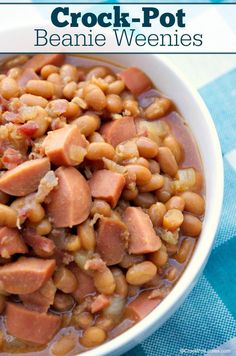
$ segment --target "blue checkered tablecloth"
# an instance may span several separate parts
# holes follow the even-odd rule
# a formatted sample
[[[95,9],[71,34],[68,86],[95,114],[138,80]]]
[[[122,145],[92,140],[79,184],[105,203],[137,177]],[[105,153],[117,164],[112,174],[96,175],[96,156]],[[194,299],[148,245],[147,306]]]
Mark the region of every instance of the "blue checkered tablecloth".
[[[213,250],[203,274],[193,290],[179,310],[158,330],[145,341],[124,355],[127,356],[141,355],[154,356],[203,355],[210,356],[223,354],[236,356],[236,55],[169,55],[169,59],[185,73],[189,80],[199,91],[211,113],[217,129],[222,147],[225,175],[225,185],[223,209],[220,223]],[[221,18],[216,20],[223,23],[227,36],[227,31],[232,31],[231,24],[235,22],[236,18]],[[224,1],[220,0],[214,1],[200,1],[209,3],[218,2],[234,2],[230,0]],[[78,2],[78,0],[72,0],[69,2]],[[114,1],[104,0],[105,3]],[[57,2],[66,2],[61,0]],[[180,0],[186,2],[190,1]]]

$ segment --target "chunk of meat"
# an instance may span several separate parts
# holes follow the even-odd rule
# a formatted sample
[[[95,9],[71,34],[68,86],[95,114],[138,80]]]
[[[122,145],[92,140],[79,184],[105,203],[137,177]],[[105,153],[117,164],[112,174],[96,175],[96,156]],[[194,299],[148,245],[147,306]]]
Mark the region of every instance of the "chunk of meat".
[[[39,128],[39,125],[35,122],[33,121],[29,121],[19,127],[19,129],[18,129],[20,133],[26,136],[31,137],[36,133]]]
[[[18,230],[14,228],[13,228],[4,227],[0,228],[0,256],[3,258],[9,258],[13,255],[17,253],[21,253],[23,254],[28,252],[27,246],[25,244]]]
[[[78,127],[74,125],[68,125],[60,129],[49,132],[43,143],[43,147],[45,151],[46,156],[50,159],[50,161],[56,165],[73,166],[80,164],[83,160],[86,153],[85,146],[86,148],[86,139],[82,136]]]
[[[139,207],[128,207],[124,213],[124,221],[128,228],[130,234],[129,243],[129,247],[128,249],[130,254],[140,254],[153,252],[159,250],[161,246],[161,241],[158,235],[156,234],[149,216]]]
[[[39,77],[32,68],[25,68],[21,73],[17,81],[20,87],[25,87],[28,81],[31,80],[39,80]]]
[[[54,242],[50,239],[46,237],[40,235],[36,233],[35,229],[31,228],[25,228],[23,234],[24,240],[28,245],[32,247],[36,254],[37,255],[43,257],[47,256],[51,256],[53,254],[56,247]]]
[[[152,87],[152,83],[149,77],[141,70],[135,67],[129,67],[117,75],[124,81],[127,88],[136,96],[137,96],[146,91]]]
[[[161,299],[157,298],[153,299],[149,299],[150,291],[144,291],[146,292],[142,292],[139,296],[126,306],[126,310],[125,312],[128,317],[133,319],[137,321],[141,320],[147,315],[159,304],[160,304]]]
[[[51,304],[52,305],[53,304],[56,291],[56,288],[52,280],[53,279],[49,279],[40,289],[32,293],[28,294],[19,295],[19,296],[23,303],[25,307],[30,308],[28,309],[34,310],[40,312],[47,312]]]
[[[41,179],[50,169],[50,162],[47,157],[38,159],[27,161],[21,164],[9,171],[3,174],[0,178],[0,189],[4,192],[11,195],[18,196],[24,196],[34,192],[37,188]]]
[[[32,293],[39,289],[53,274],[56,266],[55,260],[45,260],[37,258],[30,258],[22,257],[15,262],[9,263],[4,265],[0,267],[0,285],[2,289],[9,293],[16,294],[27,294]]]
[[[123,175],[118,173],[103,169],[104,170],[99,170],[94,173],[92,177],[89,181],[89,185],[91,190],[91,194],[93,198],[103,199],[110,203],[113,208],[116,206],[121,194],[123,189],[125,185],[125,179]]]
[[[1,161],[6,169],[10,170],[16,167],[24,161],[24,158],[20,151],[16,150],[12,148],[7,148],[4,152],[3,157],[2,155]]]
[[[49,65],[49,64],[57,66],[59,66],[63,64],[65,56],[62,54],[38,54],[36,55],[35,55],[29,60],[24,64],[24,69],[27,68],[32,68],[35,72],[39,72],[45,65]]]
[[[87,182],[84,178],[79,171],[72,167],[59,167],[55,172],[56,176],[58,179],[58,185],[49,195],[50,202],[47,206],[48,215],[50,216],[55,227],[71,227],[79,224],[86,220],[89,215],[91,206],[91,196],[89,186]]]
[[[101,130],[100,131],[106,142],[110,143],[111,145],[115,147],[120,143],[128,140],[137,136],[136,126],[135,125],[134,118],[132,117],[123,117],[123,118],[107,123],[101,126]]]
[[[48,343],[59,329],[61,325],[61,317],[57,315],[41,313],[27,309],[21,305],[13,303],[7,303],[6,312],[6,329],[9,334],[25,341],[31,342],[37,344],[44,345]]]
[[[40,203],[44,202],[47,197],[52,190],[58,185],[58,180],[56,176],[55,175],[54,171],[50,171],[46,173],[46,174],[40,181],[37,192],[35,196],[35,200]]]
[[[74,265],[70,267],[71,271],[73,272],[76,277],[78,282],[78,286],[75,292],[73,292],[73,296],[77,302],[81,302],[89,295],[95,294],[96,292],[96,290],[94,284],[93,278],[86,273],[84,272],[78,267]]]
[[[95,313],[102,310],[107,307],[110,303],[110,298],[102,294],[101,294],[97,296],[96,296],[94,300],[91,305],[91,313]]]
[[[107,218],[102,218],[100,221],[96,239],[97,251],[101,256],[108,266],[120,263],[124,255],[125,251],[125,245],[126,243],[125,238],[127,235],[127,229],[125,225],[121,221]]]

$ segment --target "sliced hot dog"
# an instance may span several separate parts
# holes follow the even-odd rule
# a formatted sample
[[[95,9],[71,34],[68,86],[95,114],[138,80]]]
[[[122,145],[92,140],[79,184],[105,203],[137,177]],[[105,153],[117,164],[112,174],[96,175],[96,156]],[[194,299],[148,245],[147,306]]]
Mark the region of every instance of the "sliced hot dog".
[[[51,304],[52,305],[53,304],[56,291],[56,288],[52,280],[53,279],[49,279],[40,289],[32,293],[28,294],[21,295],[19,296],[23,303],[25,307],[40,312],[47,312]]]
[[[149,216],[139,207],[129,207],[125,210],[124,217],[124,221],[128,228],[130,234],[129,241],[129,253],[136,254],[140,254],[153,252],[158,250],[161,246],[161,242],[160,238],[156,234]]]
[[[22,257],[18,261],[6,264],[0,268],[0,284],[5,291],[9,293],[16,294],[27,294],[32,293],[39,289],[52,275],[55,269],[56,264],[54,259],[49,260],[45,260],[37,258],[31,258]]]
[[[56,176],[58,179],[58,186],[50,193],[48,197],[50,201],[47,207],[48,215],[50,216],[55,227],[71,227],[79,224],[86,220],[90,212],[91,202],[91,195],[88,183],[78,170],[72,167],[59,167],[55,172]]]
[[[91,190],[92,197],[94,198],[103,199],[110,203],[113,208],[115,207],[120,197],[120,196],[125,184],[125,180],[124,176],[118,173],[103,169],[104,170],[99,170],[94,173],[92,177],[89,181],[89,185]]]
[[[13,228],[3,227],[1,228],[0,229],[0,253],[1,257],[5,258],[9,258],[13,255],[17,253],[21,253],[23,254],[28,252],[27,246],[25,244],[18,230]]]
[[[83,160],[86,153],[85,146],[86,148],[86,139],[82,136],[78,127],[74,125],[68,125],[60,129],[49,132],[43,143],[43,147],[45,151],[45,153],[52,163],[56,165],[73,166],[80,164]]]
[[[151,88],[152,87],[152,83],[150,79],[144,72],[139,69],[135,67],[129,67],[117,75],[124,81],[127,88],[136,96],[140,95],[143,92]]]
[[[59,329],[61,324],[61,317],[57,315],[41,313],[27,309],[21,305],[13,303],[7,303],[6,312],[6,326],[7,332],[11,335],[23,340],[34,343],[44,345],[48,343]]]
[[[39,72],[44,66],[49,64],[57,66],[59,66],[63,64],[65,56],[62,54],[39,54],[35,55],[24,64],[24,68],[32,68],[35,72]]]
[[[100,131],[105,140],[105,141],[109,143],[115,147],[120,143],[130,139],[136,137],[137,133],[136,128],[133,117],[123,117],[123,118],[107,123],[103,125],[102,124],[101,131]]]
[[[50,162],[47,157],[38,159],[27,161],[10,170],[3,174],[0,178],[0,189],[4,192],[11,195],[18,196],[24,196],[36,191],[40,181],[43,177],[50,169]]]
[[[150,291],[145,291],[147,292],[142,292],[139,296],[130,303],[128,304],[126,308],[126,312],[127,316],[137,321],[142,319],[147,315],[159,304],[161,300],[157,298],[155,299],[148,299],[149,295],[150,295]]]
[[[127,235],[127,229],[124,223],[120,222],[122,221],[106,218],[102,218],[99,223],[99,227],[98,229],[96,242],[97,246],[97,250],[100,255],[107,265],[112,265],[120,263],[122,259],[125,252],[125,238]]]
[[[39,77],[32,68],[25,68],[21,73],[17,81],[20,87],[25,87],[28,81],[31,80],[37,80],[41,79]]]
[[[73,292],[73,296],[78,303],[82,302],[85,298],[86,296],[95,294],[96,292],[96,290],[94,284],[93,278],[91,277],[80,269],[80,268],[74,265],[70,268],[76,277],[78,282],[78,286],[75,292]]]

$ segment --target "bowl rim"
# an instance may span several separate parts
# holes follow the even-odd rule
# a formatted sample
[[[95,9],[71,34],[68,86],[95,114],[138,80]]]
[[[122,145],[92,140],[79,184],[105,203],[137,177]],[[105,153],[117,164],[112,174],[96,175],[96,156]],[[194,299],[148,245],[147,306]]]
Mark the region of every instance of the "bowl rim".
[[[220,143],[212,117],[202,98],[195,88],[193,88],[186,77],[165,55],[149,54],[153,59],[158,61],[176,76],[178,81],[181,81],[200,109],[208,128],[210,141],[215,154],[213,161],[215,169],[215,187],[216,185],[214,200],[211,204],[211,213],[209,219],[211,219],[211,226],[205,226],[204,235],[208,235],[204,242],[204,246],[192,256],[179,280],[165,299],[149,314],[143,319],[127,330],[119,335],[99,346],[87,351],[83,352],[83,356],[101,356],[111,354],[115,355],[127,351],[148,337],[141,334],[145,332],[149,334],[155,331],[155,324],[159,322],[157,330],[167,319],[169,319],[186,298],[193,288],[209,257],[215,238],[221,214],[223,200],[224,182],[224,177],[223,162]],[[89,54],[90,58],[107,56],[101,53],[100,55]],[[114,57],[120,55],[114,53]],[[126,55],[132,55],[130,52]]]

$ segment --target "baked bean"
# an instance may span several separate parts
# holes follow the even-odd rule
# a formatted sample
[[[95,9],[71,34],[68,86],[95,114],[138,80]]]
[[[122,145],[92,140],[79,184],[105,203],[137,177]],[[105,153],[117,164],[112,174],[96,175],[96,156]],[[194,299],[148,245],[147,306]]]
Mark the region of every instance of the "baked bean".
[[[11,197],[7,194],[1,191],[0,192],[0,204],[7,204],[10,198]]]
[[[181,227],[182,232],[186,235],[196,237],[200,235],[202,228],[202,222],[196,217],[190,214],[184,213],[184,219],[182,224]]]
[[[75,117],[79,117],[81,115],[82,111],[80,107],[75,103],[73,102],[69,102],[67,108],[66,113],[65,111],[64,116],[69,120],[71,120],[75,118]]]
[[[139,191],[143,193],[145,192],[149,192],[154,191],[159,189],[163,186],[164,182],[164,180],[163,176],[157,173],[158,174],[153,174],[149,182],[140,186],[139,189]]]
[[[180,145],[177,141],[173,135],[169,135],[164,138],[163,145],[169,148],[173,154],[175,158],[177,163],[179,163],[181,161],[182,157],[182,150]]]
[[[11,228],[16,227],[17,223],[17,215],[16,211],[12,208],[6,205],[0,203],[0,226],[6,226]]]
[[[142,185],[146,184],[151,180],[152,176],[150,170],[145,167],[141,165],[135,164],[131,164],[133,165],[127,165],[126,167],[129,173],[131,174],[135,174],[136,176],[136,182],[138,185]]]
[[[102,329],[107,332],[111,330],[114,326],[114,321],[110,318],[105,317],[101,315],[102,316],[98,316],[98,318],[96,320],[95,326],[96,326]]]
[[[88,147],[87,152],[86,158],[90,160],[98,160],[104,158],[113,159],[115,154],[115,151],[112,145],[109,144],[104,142],[98,142],[94,143],[90,143]]]
[[[4,295],[0,295],[0,314],[2,314],[5,308],[5,303],[6,299]]]
[[[89,135],[88,139],[90,143],[95,142],[105,142],[104,137],[103,139],[102,135],[97,132],[94,132],[90,137]]]
[[[37,203],[35,203],[29,211],[27,215],[29,220],[33,223],[39,223],[43,219],[45,215],[45,211],[41,204]]]
[[[170,149],[167,147],[160,147],[159,150],[158,156],[158,160],[161,170],[166,174],[170,175],[171,177],[175,176],[178,170],[178,166],[174,156]]]
[[[203,215],[205,210],[205,204],[204,200],[199,194],[192,192],[186,191],[181,194],[181,196],[183,199],[185,203],[185,211],[189,212],[196,215]]]
[[[198,194],[201,193],[202,190],[204,185],[204,179],[202,173],[198,171],[195,171],[195,182],[194,186],[191,187],[191,191],[198,193]]]
[[[154,277],[157,272],[157,268],[156,267],[152,262],[148,261],[144,261],[129,268],[126,274],[126,279],[129,284],[138,286],[146,283],[150,281]]]
[[[152,158],[157,156],[158,152],[158,145],[153,141],[147,137],[139,137],[136,142],[139,152],[140,156],[144,157],[145,158]]]
[[[166,202],[165,206],[166,205],[167,210],[173,209],[177,209],[181,211],[183,211],[185,207],[185,203],[184,199],[180,196],[173,196]]]
[[[107,96],[107,110],[112,113],[119,113],[121,112],[123,108],[123,104],[121,99],[119,95],[114,94],[110,94],[108,95]]]
[[[154,120],[159,119],[165,115],[166,115],[168,111],[169,111],[171,106],[171,102],[170,100],[166,98],[160,97],[161,98],[156,98],[154,102],[149,106],[148,106],[146,110],[145,108],[144,115],[147,120]]]
[[[7,78],[2,79],[0,83],[0,93],[4,98],[8,100],[14,97],[18,97],[19,93],[20,93],[20,89],[15,79],[10,78],[6,77]]]
[[[116,80],[115,76],[114,76],[110,74],[109,74],[105,76],[104,79],[108,84],[112,83]]]
[[[105,67],[101,66],[96,66],[98,67],[95,67],[88,72],[86,76],[86,80],[90,80],[94,77],[99,78],[103,78],[108,75],[109,71],[109,69]]]
[[[80,250],[81,246],[81,241],[79,237],[80,236],[74,235],[67,235],[65,240],[65,244],[64,248],[66,251],[75,252],[79,250]]]
[[[10,78],[17,80],[19,77],[22,71],[21,68],[14,67],[16,68],[12,68],[8,71],[7,75],[9,79]]]
[[[56,66],[52,65],[48,64],[50,65],[46,65],[43,67],[42,68],[40,73],[42,78],[45,79],[47,79],[51,74],[55,73],[59,73],[59,68]]]
[[[176,209],[169,209],[165,214],[163,218],[163,227],[167,229],[168,230],[174,231],[178,229],[180,227],[184,220],[183,215],[181,211]]]
[[[52,226],[50,222],[47,218],[45,218],[42,220],[35,226],[37,234],[42,235],[48,235],[51,231],[52,230]]]
[[[149,209],[148,213],[154,226],[157,227],[161,226],[163,222],[163,218],[166,212],[166,208],[164,204],[160,202],[156,202],[158,203],[153,204]]]
[[[128,285],[125,277],[121,270],[117,268],[112,268],[112,270],[111,270],[114,277],[116,286],[115,291],[115,293],[121,296],[126,297],[128,293]]]
[[[97,130],[99,129],[100,125],[100,118],[95,114],[91,112],[88,112],[73,121],[73,125],[74,123],[80,130],[81,134],[85,135],[87,137],[91,135]]]
[[[173,193],[173,181],[167,176],[163,176],[164,180],[164,182],[162,188],[161,188],[156,191],[156,195],[159,201],[163,203],[167,202],[171,197]]]
[[[66,311],[71,310],[74,304],[74,300],[72,296],[68,294],[65,294],[61,292],[57,291],[54,298],[53,307],[58,311],[62,312]]]
[[[96,241],[95,232],[90,220],[88,218],[84,223],[80,224],[77,228],[77,233],[80,238],[82,246],[85,250],[92,251],[95,249]]]
[[[61,77],[58,73],[53,73],[49,75],[47,79],[47,81],[51,82],[52,83],[61,87],[63,86],[63,81]]]
[[[39,106],[43,108],[45,108],[48,104],[48,100],[40,96],[38,96],[30,94],[24,94],[20,97],[20,101],[24,104],[28,106]]]
[[[123,161],[122,163],[126,165],[130,165],[131,164],[144,166],[145,168],[149,169],[149,161],[146,159],[142,157],[133,157],[133,158]]]
[[[131,115],[132,116],[136,117],[140,114],[139,105],[138,107],[138,102],[134,100],[124,100],[123,103],[123,108],[127,114]]]
[[[166,248],[164,244],[162,244],[160,249],[159,250],[154,252],[149,255],[150,261],[154,263],[157,267],[161,267],[165,266],[168,261],[168,254]]]
[[[70,334],[63,335],[56,341],[52,344],[50,351],[50,354],[53,356],[62,356],[66,355],[72,351],[75,347],[77,343],[77,336],[73,333],[68,333]]]
[[[178,251],[174,256],[176,260],[180,263],[184,263],[190,256],[194,245],[192,241],[189,239],[184,239],[181,243],[180,247]]]
[[[100,293],[108,295],[114,294],[113,293],[116,287],[115,280],[109,268],[105,268],[104,271],[98,272],[100,271],[95,272],[94,275],[94,282],[95,286],[99,293]]]
[[[77,280],[74,274],[68,269],[62,266],[58,268],[54,274],[53,280],[56,287],[60,290],[65,293],[71,293],[75,291],[77,287]]]
[[[77,83],[73,81],[70,82],[64,86],[63,91],[63,95],[64,95],[66,99],[71,100],[75,95],[75,93],[77,89]]]
[[[147,192],[145,193],[140,193],[132,200],[134,200],[134,204],[143,208],[143,209],[147,209],[150,208],[151,205],[155,204],[156,200],[155,196],[152,194]]]
[[[116,80],[112,82],[109,85],[107,90],[107,94],[115,94],[119,95],[125,88],[125,83],[121,80]]]
[[[94,347],[99,345],[105,341],[107,336],[106,337],[106,332],[102,329],[96,326],[92,326],[85,330],[83,334],[79,339],[81,344],[85,347],[89,348]]]
[[[123,190],[122,195],[123,199],[128,200],[126,201],[135,200],[137,198],[138,194],[138,190],[136,186],[135,186],[131,189],[127,188]]]
[[[111,208],[109,204],[106,201],[98,199],[95,199],[92,204],[91,210],[90,212],[91,216],[94,216],[96,214],[102,215],[108,217],[111,215]]]
[[[72,81],[75,82],[77,82],[79,78],[79,73],[76,67],[72,65],[68,64],[64,64],[60,69],[60,75],[63,79],[64,83],[66,84]]]
[[[150,160],[149,161],[149,168],[152,174],[160,173],[160,166],[158,162],[152,159]]]
[[[87,84],[83,89],[83,93],[85,101],[87,102],[88,106],[97,111],[101,111],[105,108],[107,104],[107,100],[105,95],[103,92],[97,85],[93,84]]]
[[[78,314],[73,313],[72,322],[73,326],[77,328],[78,329],[86,329],[92,326],[93,324],[93,317],[91,313],[86,311],[84,311]]]
[[[173,266],[167,271],[167,279],[172,282],[175,280],[176,280],[178,273],[177,268]]]
[[[120,161],[121,160],[128,160],[130,159],[139,157],[139,154],[137,146],[135,142],[131,140],[128,141],[124,142],[123,142],[116,146],[116,153]]]
[[[172,257],[176,252],[177,254],[178,249],[178,245],[176,244],[170,244],[165,242],[165,245],[168,255]]]
[[[41,80],[29,80],[26,85],[26,92],[37,96],[40,96],[47,99],[51,99],[54,93],[54,87],[53,83],[47,81]]]

